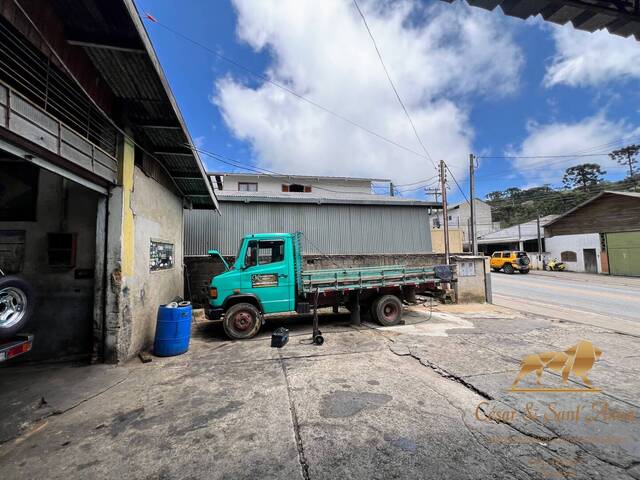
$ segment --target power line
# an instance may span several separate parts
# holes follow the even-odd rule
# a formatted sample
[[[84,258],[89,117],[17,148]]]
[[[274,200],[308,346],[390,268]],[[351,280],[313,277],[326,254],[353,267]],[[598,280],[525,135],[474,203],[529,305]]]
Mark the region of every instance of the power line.
[[[418,184],[418,183],[427,182],[438,178],[438,175],[436,175],[425,179],[421,179],[414,182],[403,184],[394,184],[394,186],[399,187],[410,186]]]
[[[147,13],[146,19],[156,24],[180,38],[206,51],[216,57],[251,75],[256,78],[268,83],[323,111],[388,143],[420,157],[425,159],[425,155],[392,140],[326,107],[286,86],[275,81],[264,75],[254,71],[242,64],[230,58],[183,34],[160,22],[155,18]]]
[[[282,173],[258,167],[245,165],[239,161],[208,150],[191,146],[190,148],[200,153],[211,157],[222,163],[238,168],[269,177],[290,177],[295,175]],[[341,194],[346,193],[376,196],[377,197],[382,197],[384,196],[374,193],[367,193],[343,190],[343,191],[329,189],[329,188],[313,185],[313,188],[320,190]]]
[[[464,192],[461,188],[456,179],[453,173],[449,167],[445,164],[447,170],[448,170],[458,189],[468,203],[470,203],[469,200]]]
[[[534,155],[528,156],[518,155],[486,156],[479,156],[476,158],[487,159],[536,159],[559,158],[569,158],[592,157],[599,157],[606,156],[608,153],[592,153],[590,154],[582,154],[548,155]]]
[[[426,147],[422,141],[418,133],[414,123],[404,103],[401,98],[397,89],[386,66],[373,34],[362,11],[358,5],[357,0],[352,0],[355,6],[362,19],[384,71],[394,93],[405,114],[420,145],[425,153],[426,156],[437,170],[437,167]]]

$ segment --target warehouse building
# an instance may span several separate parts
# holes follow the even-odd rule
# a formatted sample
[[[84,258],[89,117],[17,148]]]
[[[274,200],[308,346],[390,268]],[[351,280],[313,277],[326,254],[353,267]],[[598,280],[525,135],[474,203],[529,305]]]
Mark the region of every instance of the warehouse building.
[[[205,289],[212,274],[219,272],[222,266],[212,264],[206,253],[214,248],[227,257],[235,257],[241,237],[253,233],[282,232],[303,232],[303,248],[305,255],[306,268],[312,268],[327,256],[334,258],[333,262],[342,264],[342,257],[349,257],[349,261],[405,263],[404,255],[432,254],[429,218],[430,210],[441,207],[437,203],[419,200],[374,194],[372,185],[386,180],[336,177],[282,176],[243,174],[211,174],[222,216],[211,210],[192,210],[185,214],[185,260],[190,278],[188,286],[192,296]]]
[[[604,191],[545,225],[545,235],[554,239],[561,239],[566,236],[597,234],[599,238],[597,249],[597,255],[600,265],[597,271],[614,275],[640,276],[640,193],[629,192]],[[589,245],[589,250],[596,247]]]
[[[48,2],[0,2],[0,232],[0,269],[30,282],[36,295],[28,300],[35,310],[27,329],[35,335],[33,350],[24,360],[82,358],[114,362],[128,359],[152,343],[158,305],[183,295],[183,215],[186,208],[217,209],[217,201],[200,160],[190,147],[191,139],[132,0],[52,0]]]

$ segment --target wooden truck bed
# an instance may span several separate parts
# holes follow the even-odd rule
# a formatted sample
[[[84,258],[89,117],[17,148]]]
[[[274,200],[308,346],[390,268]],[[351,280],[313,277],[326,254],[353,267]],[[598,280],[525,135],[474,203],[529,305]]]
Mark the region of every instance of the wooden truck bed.
[[[417,286],[428,283],[433,284],[452,281],[455,271],[443,266],[423,266],[411,267],[397,265],[393,266],[381,266],[339,269],[329,269],[304,271],[300,273],[301,290],[303,294],[322,293],[333,291],[342,291],[403,286]]]

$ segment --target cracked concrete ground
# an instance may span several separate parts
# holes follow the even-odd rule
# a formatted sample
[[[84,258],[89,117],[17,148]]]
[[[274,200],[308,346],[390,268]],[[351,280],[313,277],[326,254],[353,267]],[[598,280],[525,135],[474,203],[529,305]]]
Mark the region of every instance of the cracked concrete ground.
[[[350,327],[347,315],[323,315],[322,330],[327,342],[320,348],[308,344],[310,325],[308,318],[271,321],[257,339],[241,342],[227,341],[219,328],[205,323],[197,324],[189,353],[142,364],[136,360],[120,367],[59,365],[6,368],[0,370],[2,413],[0,420],[0,469],[6,478],[134,478],[138,479],[285,478],[385,478],[541,478],[640,478],[640,452],[638,414],[640,356],[637,352],[638,338],[603,329],[559,322],[493,306],[448,306],[439,308],[431,315],[426,307],[413,307],[406,314],[407,326],[380,328],[366,322],[359,328]],[[547,393],[507,391],[525,354],[566,349],[584,337],[604,351],[589,377],[603,392]],[[283,349],[270,349],[269,332],[283,323],[291,328],[291,339]],[[561,379],[553,373],[543,373],[544,385],[560,385]],[[607,405],[607,412],[592,409],[593,404]],[[521,386],[534,386],[532,374]],[[572,378],[571,387],[583,388]]]

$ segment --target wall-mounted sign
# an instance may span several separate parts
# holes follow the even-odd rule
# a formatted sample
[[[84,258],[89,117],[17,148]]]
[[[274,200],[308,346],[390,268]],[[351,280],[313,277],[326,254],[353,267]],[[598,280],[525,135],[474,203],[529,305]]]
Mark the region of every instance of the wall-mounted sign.
[[[150,271],[155,271],[169,269],[173,268],[174,264],[174,244],[151,240],[150,245]]]

